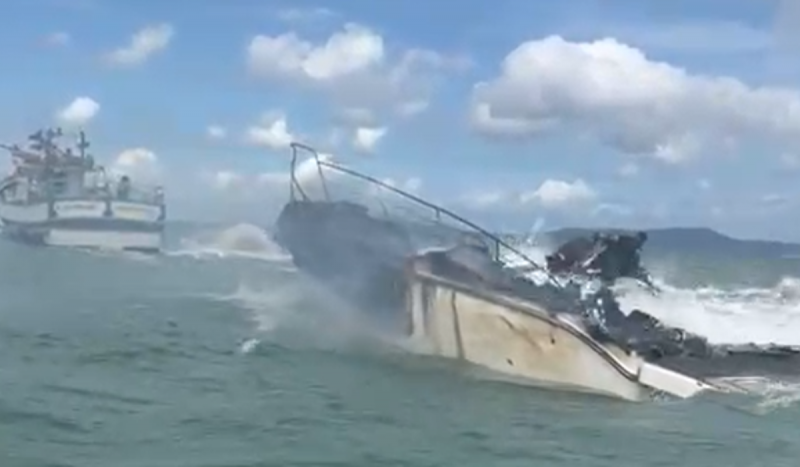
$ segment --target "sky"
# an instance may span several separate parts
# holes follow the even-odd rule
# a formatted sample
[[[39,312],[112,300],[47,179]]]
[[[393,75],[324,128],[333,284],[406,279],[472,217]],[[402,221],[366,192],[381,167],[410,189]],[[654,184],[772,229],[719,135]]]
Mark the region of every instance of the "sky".
[[[141,182],[165,185],[171,219],[268,223],[288,196],[289,142],[300,141],[315,147],[324,157],[391,182],[495,228],[521,230],[534,225],[620,227],[707,226],[738,237],[800,240],[800,3],[783,0],[575,0],[558,2],[527,0],[441,0],[425,2],[357,0],[193,0],[189,2],[142,0],[5,0],[0,40],[4,79],[0,92],[0,141],[19,142],[41,126],[60,126],[68,133],[86,129],[96,160]]]

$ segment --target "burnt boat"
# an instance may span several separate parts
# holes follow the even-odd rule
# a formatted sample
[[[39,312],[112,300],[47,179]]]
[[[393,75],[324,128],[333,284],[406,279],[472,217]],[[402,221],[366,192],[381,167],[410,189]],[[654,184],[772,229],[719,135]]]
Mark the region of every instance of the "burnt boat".
[[[640,310],[624,315],[608,286],[588,294],[574,282],[559,279],[499,237],[455,213],[377,179],[332,162],[321,160],[313,147],[293,143],[289,200],[275,222],[275,240],[290,252],[297,267],[351,303],[368,320],[422,342],[435,355],[465,361],[525,384],[552,386],[634,400],[644,400],[659,392],[683,398],[707,391],[736,392],[738,388],[708,379],[712,376],[732,376],[731,371],[715,374],[722,361],[743,361],[735,350],[711,346],[701,337],[666,326]],[[428,222],[391,214],[384,204],[372,210],[364,203],[336,200],[331,196],[325,173],[363,182],[398,197],[429,213]],[[317,189],[322,199],[312,199],[294,174],[300,150],[310,153],[319,175]],[[782,348],[778,357],[780,370],[795,366],[794,354]],[[501,259],[501,251],[522,259],[525,267],[508,267]],[[519,271],[537,270],[547,278],[543,282],[533,280]],[[755,361],[769,353],[760,349]]]
[[[636,308],[626,315],[621,309],[610,288],[621,278],[628,278],[638,282],[654,295],[662,293],[641,263],[640,252],[648,238],[646,232],[599,231],[593,233],[592,238],[577,237],[567,241],[546,257],[548,273],[552,274],[563,282],[582,282],[599,280],[603,287],[593,295],[592,300],[603,302],[595,309],[602,314],[602,320],[606,334],[613,334],[618,342],[627,342],[635,346],[638,352],[663,365],[685,373],[708,378],[735,377],[763,377],[800,376],[800,347],[774,344],[710,344],[705,338],[676,327],[668,326],[656,318]]]

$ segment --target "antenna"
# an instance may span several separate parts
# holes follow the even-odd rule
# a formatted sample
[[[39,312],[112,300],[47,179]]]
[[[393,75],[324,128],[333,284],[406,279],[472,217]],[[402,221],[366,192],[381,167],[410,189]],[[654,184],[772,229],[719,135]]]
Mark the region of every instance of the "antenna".
[[[85,133],[82,129],[79,133],[79,140],[77,146],[79,150],[81,159],[86,157],[86,149],[90,148],[90,143],[86,140]]]

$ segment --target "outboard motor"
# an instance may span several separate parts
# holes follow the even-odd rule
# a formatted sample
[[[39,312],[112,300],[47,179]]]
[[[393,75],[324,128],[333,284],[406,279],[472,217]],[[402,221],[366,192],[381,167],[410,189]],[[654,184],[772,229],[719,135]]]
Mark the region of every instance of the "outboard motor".
[[[547,266],[550,273],[556,275],[572,274],[592,279],[597,278],[607,285],[612,285],[620,278],[625,277],[638,280],[646,284],[650,289],[655,290],[649,275],[641,264],[640,252],[647,239],[647,232],[639,232],[635,234],[605,235],[598,233],[593,234],[592,238],[580,237],[571,240],[565,243],[555,252],[547,257]]]

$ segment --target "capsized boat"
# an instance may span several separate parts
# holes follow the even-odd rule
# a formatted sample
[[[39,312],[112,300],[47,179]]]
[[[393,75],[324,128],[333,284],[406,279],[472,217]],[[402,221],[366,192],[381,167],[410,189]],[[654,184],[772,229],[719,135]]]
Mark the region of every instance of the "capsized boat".
[[[166,214],[163,187],[148,187],[133,181],[129,175],[122,175],[115,181],[86,151],[90,145],[82,131],[79,135],[76,154],[71,148],[61,149],[56,140],[63,135],[60,129],[39,130],[29,137],[28,147],[16,145],[0,145],[10,153],[14,167],[12,173],[0,180],[0,215],[4,235],[18,241],[43,245],[127,250],[157,252],[161,250]]]
[[[614,315],[622,324],[605,322],[617,304],[607,287],[588,294],[574,282],[562,282],[504,240],[458,214],[377,179],[332,162],[321,160],[313,148],[294,142],[292,146],[290,198],[275,222],[275,240],[291,253],[296,266],[352,303],[366,317],[424,343],[436,355],[468,362],[527,384],[559,387],[638,401],[660,393],[686,398],[705,391],[737,391],[736,387],[706,379],[703,368],[686,369],[677,363],[695,340],[652,325],[654,319],[642,312]],[[384,202],[372,208],[367,200],[361,203],[333,199],[325,173],[366,183],[373,201],[375,191],[389,193],[430,214],[427,222],[407,214],[400,217],[392,215]],[[312,198],[294,173],[300,151],[310,153],[320,176],[315,188],[321,199]],[[517,268],[509,268],[500,258],[510,252],[526,262],[525,271],[537,270],[547,278],[536,282]],[[662,355],[652,349],[658,346],[678,348]]]

